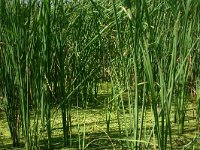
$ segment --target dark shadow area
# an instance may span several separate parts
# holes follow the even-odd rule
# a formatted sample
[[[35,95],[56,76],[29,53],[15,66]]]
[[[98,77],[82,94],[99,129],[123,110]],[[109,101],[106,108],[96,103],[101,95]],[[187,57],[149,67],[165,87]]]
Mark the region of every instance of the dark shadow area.
[[[120,142],[120,141],[116,139],[118,138],[119,140],[119,136],[117,131],[113,131],[109,134],[109,138],[104,132],[90,133],[86,132],[86,137],[84,142],[85,144],[85,148],[90,150],[94,150],[111,149],[121,149],[122,143],[125,147],[124,142]],[[78,149],[81,145],[81,149],[83,145],[83,139],[81,135],[80,140],[78,135],[72,135],[70,140],[69,142],[69,146],[65,147],[65,148]],[[60,149],[64,148],[63,146],[63,138],[61,137],[53,137],[52,140],[52,149]],[[42,140],[40,141],[41,145],[40,149],[44,149],[45,150],[47,146],[47,142],[46,140]],[[79,144],[80,141],[80,145]]]

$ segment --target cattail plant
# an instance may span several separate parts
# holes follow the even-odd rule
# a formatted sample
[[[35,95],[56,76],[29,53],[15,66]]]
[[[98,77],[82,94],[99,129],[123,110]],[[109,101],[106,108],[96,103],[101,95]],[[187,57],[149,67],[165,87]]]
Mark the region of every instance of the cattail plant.
[[[186,121],[189,117],[188,108],[189,104],[197,104],[195,110],[196,126],[199,126],[200,107],[199,98],[199,75],[200,69],[199,65],[200,55],[199,46],[200,21],[199,12],[200,4],[199,0],[187,1],[178,1],[174,2],[168,1],[145,0],[141,1],[123,0],[114,0],[110,1],[102,0],[69,1],[61,0],[14,0],[10,1],[0,0],[0,97],[3,97],[3,104],[12,141],[14,147],[24,147],[28,149],[52,149],[59,147],[71,147],[81,149],[97,147],[96,142],[103,144],[103,140],[110,142],[112,149],[174,149],[181,148],[174,144],[175,134],[180,136],[186,132]],[[94,133],[90,133],[91,124],[86,121],[94,119],[86,113],[91,109],[96,109],[98,104],[103,104],[98,109],[103,109],[101,128],[106,137],[93,137]],[[60,144],[55,137],[57,128],[62,129]],[[101,93],[101,87],[105,88],[105,93]],[[55,124],[56,120],[60,123],[58,128]],[[109,85],[106,89],[103,85]],[[116,127],[114,130],[113,123]],[[177,132],[173,131],[177,128]]]

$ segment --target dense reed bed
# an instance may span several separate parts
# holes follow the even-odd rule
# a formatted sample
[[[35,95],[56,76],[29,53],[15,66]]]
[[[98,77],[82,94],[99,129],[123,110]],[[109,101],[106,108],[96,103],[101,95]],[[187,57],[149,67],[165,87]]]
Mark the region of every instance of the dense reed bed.
[[[105,119],[107,141],[118,141],[114,144],[110,142],[112,149],[123,149],[175,149],[172,138],[175,134],[180,135],[185,132],[185,123],[190,103],[194,105],[193,111],[194,116],[192,124],[196,127],[196,134],[187,145],[181,145],[183,149],[196,144],[199,140],[200,114],[200,27],[200,0],[193,0],[171,1],[141,0],[113,0],[109,1],[103,0],[83,0],[77,1],[51,0],[9,0],[0,0],[0,85],[6,117],[14,147],[19,147],[24,144],[25,149],[43,149],[53,149],[52,123],[59,117],[62,123],[62,147],[72,147],[73,139],[72,125],[74,116],[78,117],[77,126],[78,149],[89,149],[90,144],[87,140],[87,125],[85,121],[88,116],[91,120],[94,116],[88,115],[85,111],[96,106],[102,95],[100,87],[105,84],[109,86],[103,86],[107,96],[101,109],[105,110],[105,114],[101,114]],[[116,119],[117,133],[112,137],[112,118]],[[176,125],[178,133],[172,132],[172,123]],[[152,117],[152,124],[147,124],[149,112]],[[83,118],[79,118],[80,114],[84,113]],[[80,124],[84,124],[80,132]]]

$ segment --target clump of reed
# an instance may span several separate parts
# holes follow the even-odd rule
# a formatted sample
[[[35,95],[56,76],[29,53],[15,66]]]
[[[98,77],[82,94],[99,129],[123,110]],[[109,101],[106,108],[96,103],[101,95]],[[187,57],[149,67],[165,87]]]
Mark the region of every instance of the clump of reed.
[[[199,78],[200,69],[199,65],[200,55],[199,45],[200,25],[200,20],[199,16],[200,4],[199,0],[187,1],[161,1],[152,0],[136,1],[128,0],[96,1],[92,0],[84,1],[42,0],[44,1],[32,0],[23,1],[19,0],[0,0],[0,60],[1,66],[0,83],[5,103],[5,110],[9,127],[13,141],[13,146],[20,146],[21,135],[25,141],[26,149],[38,149],[40,145],[40,127],[47,132],[47,140],[46,147],[52,149],[52,109],[56,104],[56,109],[62,111],[63,146],[70,147],[71,133],[71,110],[73,105],[87,109],[89,103],[93,102],[98,96],[98,85],[105,82],[110,82],[112,86],[111,100],[115,110],[109,108],[106,115],[107,131],[109,135],[109,111],[116,111],[118,126],[118,132],[122,148],[134,149],[147,148],[154,134],[159,149],[173,149],[171,124],[176,121],[178,128],[179,134],[183,134],[187,105],[192,92],[197,104],[196,110],[197,126],[199,126],[200,107],[199,100]],[[154,117],[150,136],[145,127],[145,116],[150,105]],[[84,132],[78,149],[85,149],[85,136]],[[128,105],[125,105],[124,92],[127,96]],[[122,120],[119,116],[122,110]],[[157,106],[161,107],[158,113]],[[172,112],[174,112],[174,116],[172,120]],[[130,117],[126,116],[127,111]],[[124,143],[124,136],[127,137]],[[108,105],[112,104],[108,100]]]

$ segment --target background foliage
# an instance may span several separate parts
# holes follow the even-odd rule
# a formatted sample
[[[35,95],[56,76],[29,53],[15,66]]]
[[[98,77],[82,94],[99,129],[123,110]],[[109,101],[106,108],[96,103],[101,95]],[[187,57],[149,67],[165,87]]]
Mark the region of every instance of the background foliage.
[[[194,109],[197,129],[199,131],[200,101],[199,95],[200,53],[199,45],[200,25],[200,4],[198,0],[167,1],[145,0],[141,1],[121,0],[104,1],[90,0],[81,1],[45,0],[41,1],[35,0],[24,1],[20,0],[0,0],[0,81],[6,116],[14,146],[18,147],[22,138],[27,149],[37,149],[42,145],[41,141],[45,139],[45,147],[52,149],[52,119],[56,112],[60,111],[62,115],[63,146],[71,146],[72,111],[77,105],[77,113],[79,107],[86,109],[93,107],[100,101],[100,86],[108,83],[107,100],[104,108],[106,112],[106,118],[107,134],[110,135],[111,112],[115,112],[118,129],[118,147],[135,149],[151,147],[151,138],[154,134],[159,149],[173,149],[172,136],[172,122],[177,124],[179,134],[184,133],[184,125],[189,103],[196,105]],[[79,136],[79,149],[87,148],[85,141],[85,123],[83,131]],[[151,125],[151,129],[147,129],[145,120],[150,108],[153,115],[153,121]],[[46,135],[40,137],[41,132]]]

